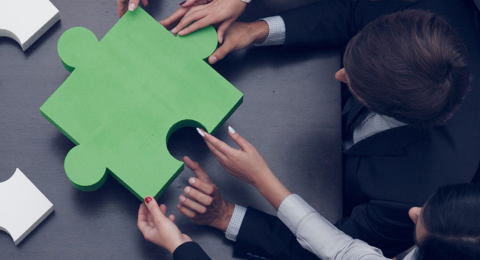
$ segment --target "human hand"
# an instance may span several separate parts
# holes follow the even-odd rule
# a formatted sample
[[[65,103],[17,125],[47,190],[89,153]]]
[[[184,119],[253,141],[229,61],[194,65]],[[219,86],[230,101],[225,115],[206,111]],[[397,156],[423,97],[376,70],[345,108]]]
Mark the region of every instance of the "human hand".
[[[137,8],[138,5],[140,0],[117,0],[117,6],[119,18],[121,18],[128,10],[133,11]],[[141,0],[144,6],[147,6],[148,4],[148,0]]]
[[[176,27],[172,29],[172,33],[183,36],[212,24],[219,24],[217,31],[219,43],[223,43],[223,39],[225,32],[229,27],[243,12],[246,7],[247,3],[240,0],[204,0],[196,1],[195,4],[190,3],[194,1],[190,0],[183,4],[180,8],[169,17],[166,19],[159,22],[168,29],[171,29],[175,23],[179,22]]]
[[[222,45],[210,56],[208,60],[211,65],[222,59],[229,53],[236,50],[240,50],[245,48],[253,44],[259,44],[264,42],[268,36],[269,30],[268,24],[264,21],[259,21],[251,23],[234,22],[228,29],[225,33],[225,39]]]
[[[204,139],[208,147],[224,168],[232,175],[254,186],[258,185],[274,175],[265,161],[263,157],[253,145],[252,145],[239,134],[231,127],[229,127],[228,132],[230,136],[241,149],[240,150],[233,148],[206,132],[198,128],[196,129]]]
[[[185,194],[178,197],[181,204],[177,205],[178,210],[183,214],[191,219],[195,224],[202,225],[208,225],[226,232],[227,228],[234,210],[234,205],[224,200],[220,193],[218,188],[212,181],[200,165],[189,158],[185,156],[184,161],[186,166],[193,170],[197,178],[190,178],[189,182],[192,187],[187,186],[184,190]]]
[[[163,204],[159,207],[155,199],[149,196],[145,198],[145,202],[140,205],[137,224],[145,239],[167,250],[173,254],[173,253],[177,247],[186,242],[192,241],[190,237],[181,233],[177,226],[174,223],[175,218],[172,214],[167,218],[165,215],[167,207]]]
[[[256,187],[259,191],[272,205],[277,210],[284,199],[292,193],[280,182],[280,181],[273,173],[268,166],[263,157],[256,148],[236,132],[233,128],[229,126],[228,131],[230,136],[241,149],[235,149],[211,135],[201,129],[197,128],[198,133],[203,137],[207,145],[222,166],[232,175]]]

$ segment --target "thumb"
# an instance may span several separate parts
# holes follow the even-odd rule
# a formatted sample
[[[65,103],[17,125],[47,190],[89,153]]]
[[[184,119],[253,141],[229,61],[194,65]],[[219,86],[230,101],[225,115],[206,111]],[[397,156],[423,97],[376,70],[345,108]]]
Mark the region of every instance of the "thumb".
[[[233,44],[227,41],[222,45],[210,56],[208,60],[210,64],[214,64],[219,61],[221,60],[229,53],[233,50]]]
[[[145,203],[149,211],[153,216],[154,217],[154,221],[156,224],[161,223],[158,221],[164,221],[166,218],[164,214],[161,210],[156,201],[153,197],[149,196],[148,196],[144,198],[145,202]]]

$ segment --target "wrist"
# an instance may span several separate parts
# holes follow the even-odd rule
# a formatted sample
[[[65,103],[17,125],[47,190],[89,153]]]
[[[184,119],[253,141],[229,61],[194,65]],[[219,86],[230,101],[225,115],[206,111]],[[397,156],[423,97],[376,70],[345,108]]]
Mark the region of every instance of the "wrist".
[[[262,44],[267,39],[269,31],[269,27],[267,22],[262,20],[263,21],[258,21],[251,23],[253,32],[254,38],[255,39],[253,43],[256,44]]]
[[[285,198],[292,194],[281,182],[272,172],[273,177],[272,177],[267,181],[262,182],[260,185],[256,186],[256,187],[262,196],[266,198],[274,208],[278,211],[278,209]]]
[[[176,249],[183,244],[187,242],[192,242],[192,240],[191,238],[187,236],[187,237],[172,241],[172,243],[166,248],[172,255]]]
[[[227,201],[225,201],[225,204],[223,208],[223,212],[221,215],[219,220],[215,222],[210,225],[211,226],[218,229],[224,231],[222,232],[226,232],[227,229],[233,214],[235,207],[236,206]]]

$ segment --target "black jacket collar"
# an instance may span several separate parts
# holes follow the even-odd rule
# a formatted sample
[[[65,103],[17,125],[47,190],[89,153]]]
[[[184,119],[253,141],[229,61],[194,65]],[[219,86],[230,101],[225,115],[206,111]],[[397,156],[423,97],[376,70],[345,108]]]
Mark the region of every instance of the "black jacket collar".
[[[407,125],[384,131],[360,141],[344,152],[345,154],[350,155],[368,156],[383,155],[401,155],[405,154],[405,148],[421,139],[429,132],[427,131],[413,128]]]

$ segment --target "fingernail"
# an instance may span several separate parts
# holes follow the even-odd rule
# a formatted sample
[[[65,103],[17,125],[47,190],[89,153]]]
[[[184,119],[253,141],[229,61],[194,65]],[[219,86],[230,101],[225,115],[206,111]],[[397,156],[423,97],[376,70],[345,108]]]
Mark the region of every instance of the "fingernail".
[[[146,197],[145,198],[145,203],[147,204],[153,200],[153,198],[149,196],[148,196]]]
[[[135,3],[130,3],[129,6],[129,11],[134,11],[136,7]]]
[[[182,35],[183,35],[184,31],[185,30],[182,30],[177,34]]]
[[[197,132],[203,137],[205,137],[205,134],[202,132],[200,128],[196,128]]]
[[[176,33],[176,29],[178,28],[174,27],[171,31],[174,35]]]
[[[185,201],[185,197],[184,196],[180,196],[180,201],[184,202]]]
[[[212,55],[211,61],[212,59],[212,63],[218,62],[217,61],[217,57],[213,56]]]
[[[231,134],[235,134],[237,132],[230,126],[229,125],[228,130]]]
[[[190,192],[191,188],[190,187],[186,187],[185,189],[185,193],[189,194],[188,193]]]
[[[185,1],[182,2],[178,5],[182,5],[181,6],[187,2]]]
[[[181,205],[179,204],[177,204],[177,208],[180,209]]]
[[[189,183],[193,185],[194,183],[195,185],[195,178],[190,178],[189,181]]]

